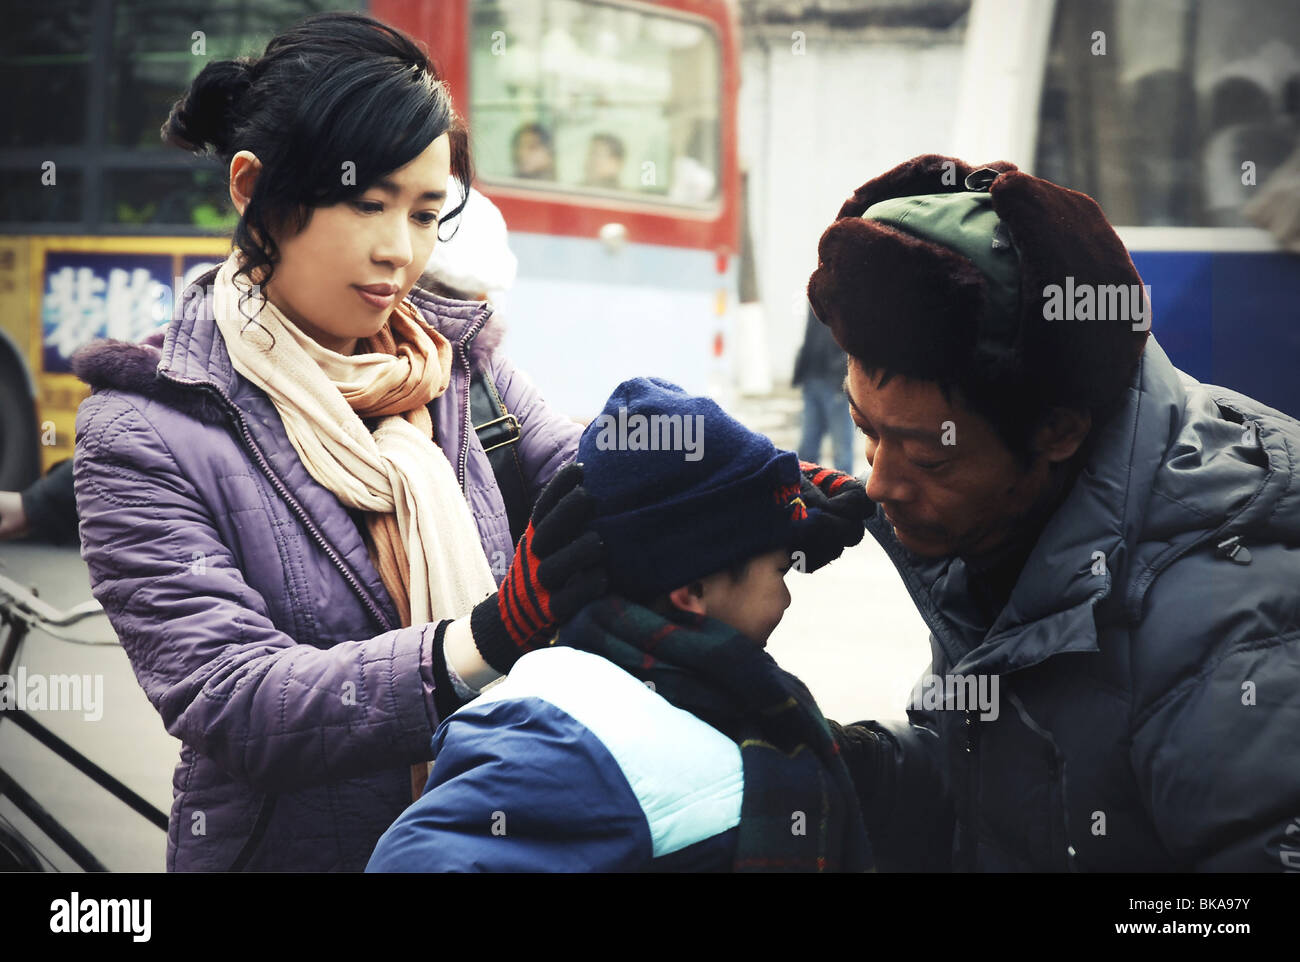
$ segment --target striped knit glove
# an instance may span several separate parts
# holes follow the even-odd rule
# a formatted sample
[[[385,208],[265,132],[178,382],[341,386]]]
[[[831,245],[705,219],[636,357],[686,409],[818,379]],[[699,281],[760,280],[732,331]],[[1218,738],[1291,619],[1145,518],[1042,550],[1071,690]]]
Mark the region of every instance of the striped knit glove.
[[[874,504],[867,498],[864,484],[850,475],[808,462],[800,462],[802,477],[800,496],[808,510],[808,518],[800,523],[799,549],[804,553],[803,562],[795,567],[806,572],[813,572],[838,558],[846,547],[859,544],[865,531],[864,522],[875,510]]]
[[[511,566],[497,593],[481,602],[471,612],[470,631],[485,663],[505,675],[523,653],[549,645],[557,626],[572,617],[586,604],[604,594],[609,581],[604,566],[604,547],[597,533],[587,527],[596,505],[582,485],[582,465],[571,463],[558,471],[538,497],[529,523],[516,548]]]

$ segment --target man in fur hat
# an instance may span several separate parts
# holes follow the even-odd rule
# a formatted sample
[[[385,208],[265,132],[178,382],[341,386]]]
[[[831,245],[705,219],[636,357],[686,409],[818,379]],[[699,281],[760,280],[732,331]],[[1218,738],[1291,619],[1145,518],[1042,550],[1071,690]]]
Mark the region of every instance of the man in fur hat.
[[[1151,300],[1116,234],[1092,198],[1023,173],[1005,161],[978,169],[954,159],[927,154],[860,186],[820,239],[818,266],[808,285],[809,304],[850,356],[845,392],[871,464],[867,528],[889,554],[931,631],[932,665],[912,694],[906,723],[859,722],[839,730],[880,868],[991,871],[1300,871],[1300,422],[1238,393],[1197,382],[1176,369],[1151,335]],[[857,482],[807,464],[807,475],[830,494]]]

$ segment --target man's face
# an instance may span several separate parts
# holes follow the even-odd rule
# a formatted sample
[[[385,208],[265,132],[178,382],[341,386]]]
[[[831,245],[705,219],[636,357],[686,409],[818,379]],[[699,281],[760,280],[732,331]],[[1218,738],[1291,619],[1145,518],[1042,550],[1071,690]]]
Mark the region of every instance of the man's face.
[[[1004,544],[1049,484],[1048,459],[1038,455],[1027,471],[995,433],[989,421],[958,403],[948,403],[937,383],[894,376],[883,387],[852,361],[844,384],[854,422],[866,437],[865,455],[872,468],[867,486],[867,497],[882,506],[902,546],[922,557],[978,557]]]

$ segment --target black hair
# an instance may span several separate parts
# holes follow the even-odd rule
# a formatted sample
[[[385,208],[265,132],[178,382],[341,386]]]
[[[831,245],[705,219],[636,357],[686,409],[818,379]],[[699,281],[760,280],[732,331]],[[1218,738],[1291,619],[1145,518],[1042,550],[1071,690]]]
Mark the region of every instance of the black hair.
[[[328,206],[359,196],[385,175],[409,163],[445,132],[450,136],[451,173],[463,185],[466,200],[473,175],[467,132],[427,51],[407,34],[363,14],[334,12],[311,16],[271,39],[261,57],[216,61],[205,65],[160,128],[163,141],[195,153],[216,155],[227,168],[238,150],[252,151],[263,165],[232,241],[243,256],[241,275],[262,269],[260,283],[264,290],[278,261],[277,232],[300,233],[308,224],[313,208]],[[464,201],[441,216],[440,224],[460,215]]]
[[[1235,75],[1223,78],[1211,90],[1209,96],[1209,132],[1214,132],[1226,126],[1250,123],[1263,123],[1268,121],[1272,112],[1269,94],[1259,83],[1250,78]]]
[[[1050,404],[1044,399],[1031,397],[1029,385],[1021,385],[1018,390],[1013,387],[1014,379],[1000,380],[989,378],[969,377],[957,382],[929,372],[905,374],[882,363],[873,365],[850,355],[849,363],[857,366],[877,388],[883,388],[896,376],[908,376],[936,383],[945,401],[951,405],[961,405],[988,421],[994,433],[1007,448],[1024,470],[1032,464],[1036,453],[1033,448],[1034,434],[1050,411]],[[1091,448],[1085,443],[1076,457]],[[1088,432],[1090,441],[1095,432]]]
[[[638,593],[632,592],[628,593],[628,599],[647,607],[665,617],[671,618],[679,610],[670,597],[670,592],[643,592]],[[751,565],[759,555],[750,555],[719,570],[726,573],[733,586],[744,580]],[[692,584],[701,580],[697,578]]]
[[[725,569],[733,585],[744,580],[749,569],[754,560],[759,556],[751,555],[741,560],[733,563]]]

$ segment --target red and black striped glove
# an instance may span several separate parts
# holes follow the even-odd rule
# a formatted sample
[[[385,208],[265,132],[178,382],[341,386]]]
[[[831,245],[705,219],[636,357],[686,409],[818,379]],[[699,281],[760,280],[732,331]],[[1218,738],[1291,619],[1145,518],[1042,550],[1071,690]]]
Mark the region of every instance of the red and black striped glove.
[[[865,530],[864,521],[875,511],[875,506],[866,495],[865,484],[850,475],[808,462],[800,462],[802,477],[800,496],[808,510],[808,519],[798,523],[800,530],[797,548],[805,556],[794,567],[805,572],[815,571],[839,557],[845,548],[860,543]]]
[[[558,471],[538,497],[529,523],[516,548],[511,566],[497,593],[481,602],[471,611],[471,634],[486,664],[504,675],[524,653],[548,645],[557,627],[607,590],[608,577],[604,565],[604,547],[597,533],[588,526],[596,504],[582,485],[582,465],[571,463]]]

